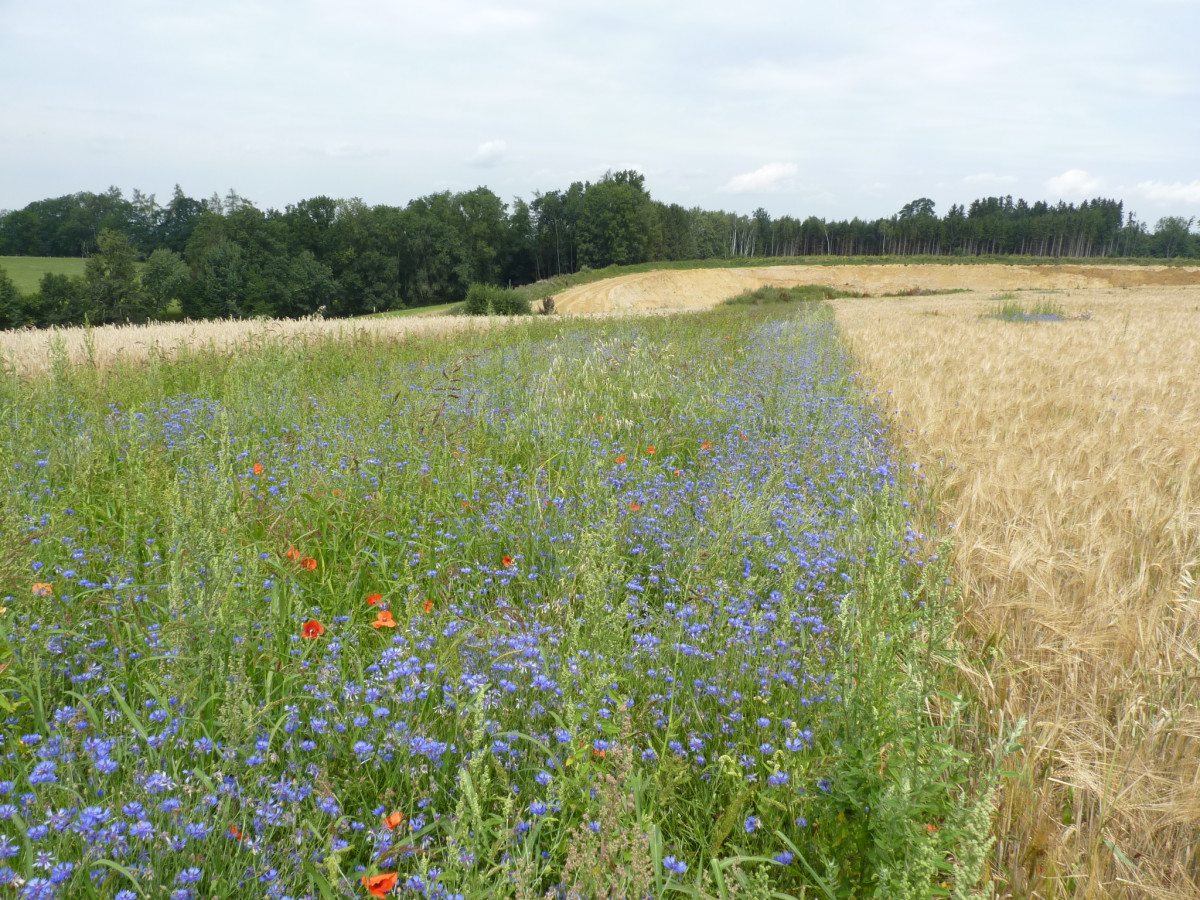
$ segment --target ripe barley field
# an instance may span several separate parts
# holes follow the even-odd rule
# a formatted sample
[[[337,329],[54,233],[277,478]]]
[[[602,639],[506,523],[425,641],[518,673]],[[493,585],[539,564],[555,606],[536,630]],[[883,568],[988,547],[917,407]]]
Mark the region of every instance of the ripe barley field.
[[[954,575],[962,591],[961,637],[972,652],[962,670],[974,688],[980,731],[1024,719],[1022,748],[1008,763],[1017,773],[1003,788],[991,866],[1002,894],[1018,897],[1192,897],[1200,895],[1200,598],[1195,582],[1200,559],[1200,288],[1180,287],[1057,293],[1043,297],[1062,307],[1064,321],[1012,322],[989,317],[999,303],[995,297],[966,296],[836,301],[837,322],[880,395],[890,403],[911,457],[922,464],[941,504],[941,515],[955,522]]]

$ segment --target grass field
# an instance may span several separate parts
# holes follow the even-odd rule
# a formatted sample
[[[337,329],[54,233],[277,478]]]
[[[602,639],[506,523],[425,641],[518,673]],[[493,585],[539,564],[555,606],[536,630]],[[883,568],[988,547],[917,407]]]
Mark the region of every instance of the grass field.
[[[1200,897],[1200,743],[1197,568],[1200,562],[1200,297],[1195,288],[1053,297],[1064,321],[1003,321],[993,315],[1007,301],[995,297],[836,301],[838,321],[875,384],[893,402],[912,454],[923,465],[955,529],[955,579],[963,588],[961,637],[970,646],[980,728],[1024,718],[1029,723],[1023,749],[1009,764],[1019,775],[1004,787],[991,866],[1004,895],[1018,897]]]
[[[595,897],[820,897],[969,895],[986,859],[996,777],[993,756],[963,732],[955,688],[954,606],[930,509],[857,381],[824,303],[614,320],[534,319],[454,334],[262,340],[233,354],[188,351],[178,358],[72,366],[61,358],[41,377],[0,379],[6,438],[0,445],[0,581],[2,585],[0,698],[8,715],[0,773],[0,880],[30,896],[161,897]]]
[[[450,314],[462,307],[462,302],[449,303],[415,307],[399,310],[392,310],[368,315],[360,318],[387,318],[421,316],[434,316]]]
[[[36,292],[43,274],[49,273],[82,276],[85,270],[86,260],[81,258],[37,257],[22,257],[0,256],[0,265],[12,280],[20,292],[28,294]]]

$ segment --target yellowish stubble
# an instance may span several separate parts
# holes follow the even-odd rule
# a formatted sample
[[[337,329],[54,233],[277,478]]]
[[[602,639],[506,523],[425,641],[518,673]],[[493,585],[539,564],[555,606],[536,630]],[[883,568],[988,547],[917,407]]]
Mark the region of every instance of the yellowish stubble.
[[[1052,295],[1072,321],[1018,324],[980,316],[997,308],[992,295],[836,301],[838,323],[878,391],[891,399],[909,452],[936,485],[943,516],[956,524],[956,573],[963,590],[963,638],[974,653],[975,682],[985,721],[1028,719],[1020,776],[1007,784],[999,815],[994,873],[1004,891],[1015,896],[1200,897],[1200,713],[1196,710],[1200,672],[1200,597],[1195,584],[1200,557],[1200,287],[1081,290]]]

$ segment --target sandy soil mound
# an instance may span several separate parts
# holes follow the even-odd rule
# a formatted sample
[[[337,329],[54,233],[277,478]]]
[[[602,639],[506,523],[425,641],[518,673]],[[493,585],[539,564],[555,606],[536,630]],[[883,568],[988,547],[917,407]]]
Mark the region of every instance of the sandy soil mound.
[[[555,296],[555,309],[562,313],[620,312],[641,308],[682,308],[715,305],[730,297],[765,286],[793,286],[817,283],[878,296],[921,290],[965,289],[975,291],[1024,290],[1051,290],[1172,285],[1200,285],[1200,267],[1132,266],[1059,266],[900,264],[882,265],[784,266],[724,269],[669,270],[628,275],[569,289]]]

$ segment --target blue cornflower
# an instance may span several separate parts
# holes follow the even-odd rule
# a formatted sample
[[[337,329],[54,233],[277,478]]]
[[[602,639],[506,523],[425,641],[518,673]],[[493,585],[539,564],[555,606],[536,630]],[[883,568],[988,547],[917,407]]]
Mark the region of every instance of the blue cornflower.
[[[541,816],[545,814],[547,810],[547,806],[543,801],[537,800],[530,803],[530,811],[533,816]]]
[[[743,826],[746,833],[752,833],[760,827],[761,823],[760,819],[756,816],[750,815],[744,822]]]
[[[687,872],[688,867],[686,863],[678,860],[673,856],[665,856],[662,862],[664,868],[673,873],[681,875]]]
[[[175,880],[179,884],[190,884],[198,882],[202,876],[202,870],[196,867],[189,867],[178,874]]]
[[[789,851],[783,851],[772,858],[779,864],[785,866],[790,865],[794,860],[794,855]]]
[[[47,878],[35,877],[27,881],[23,887],[20,895],[23,900],[54,900],[57,893],[57,886]]]

